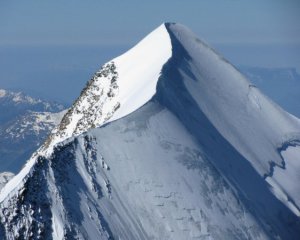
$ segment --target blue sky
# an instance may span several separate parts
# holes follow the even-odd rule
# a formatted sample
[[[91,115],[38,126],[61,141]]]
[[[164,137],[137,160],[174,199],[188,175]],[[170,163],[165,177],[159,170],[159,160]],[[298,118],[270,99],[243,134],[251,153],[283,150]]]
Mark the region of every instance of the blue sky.
[[[43,1],[29,0],[23,1],[1,0],[0,7],[0,44],[106,44],[133,44],[164,21],[180,22],[187,25],[201,37],[212,43],[224,43],[229,44],[242,43],[271,44],[269,43],[294,44],[300,42],[300,1],[296,0],[200,0],[147,1],[133,0],[126,1],[122,0],[85,0],[53,0]]]
[[[267,67],[294,67],[300,70],[300,0],[180,0],[153,0],[149,1],[133,0],[42,0],[0,0],[0,88],[24,90],[30,93],[68,102],[72,102],[90,77],[104,62],[120,54],[131,47],[151,31],[163,22],[179,22],[188,26],[203,40],[213,47],[235,65],[245,65]],[[71,82],[72,88],[68,87]]]

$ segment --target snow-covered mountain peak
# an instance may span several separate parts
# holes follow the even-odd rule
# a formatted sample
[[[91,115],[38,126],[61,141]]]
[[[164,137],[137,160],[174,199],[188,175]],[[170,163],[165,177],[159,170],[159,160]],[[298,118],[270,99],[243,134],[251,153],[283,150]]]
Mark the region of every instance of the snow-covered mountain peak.
[[[28,95],[24,93],[19,91],[17,92],[12,91],[3,89],[0,89],[0,99],[1,107],[3,108],[7,108],[7,114],[5,115],[9,115],[11,111],[10,107],[14,107],[14,109],[18,109],[20,112],[28,110],[41,111],[55,112],[60,111],[64,109],[64,106],[58,103],[44,100],[39,98],[35,98]],[[0,121],[6,117],[7,116],[3,115],[1,116],[0,117]]]
[[[8,183],[1,191],[0,200],[4,199],[11,189],[17,187],[24,177],[28,175],[39,156],[50,156],[53,152],[54,147],[59,143],[73,136],[76,136],[92,128],[98,127],[108,122],[125,116],[142,106],[154,96],[157,84],[163,66],[172,55],[172,48],[169,35],[164,23],[143,39],[135,46],[127,52],[103,65],[94,75],[83,90],[78,98],[62,119],[61,123],[54,129],[44,144],[36,151],[17,177]]]
[[[75,102],[58,127],[43,148],[49,152],[49,145],[54,145],[72,136],[75,136],[87,131],[88,129],[98,127],[105,123],[116,120],[129,114],[141,107],[154,96],[161,71],[164,65],[172,55],[172,48],[169,34],[168,33],[164,23],[148,35],[129,51],[105,64],[93,77],[88,83],[86,87],[81,93],[80,97]]]
[[[199,39],[187,28],[179,24],[166,23],[157,28],[131,50],[107,63],[96,73],[44,145],[36,152],[23,170],[6,185],[0,194],[1,220],[0,233],[8,239],[20,238],[49,239],[218,239],[297,239],[299,232],[300,197],[298,183],[300,128],[299,120],[291,116],[267,98],[229,63]]]

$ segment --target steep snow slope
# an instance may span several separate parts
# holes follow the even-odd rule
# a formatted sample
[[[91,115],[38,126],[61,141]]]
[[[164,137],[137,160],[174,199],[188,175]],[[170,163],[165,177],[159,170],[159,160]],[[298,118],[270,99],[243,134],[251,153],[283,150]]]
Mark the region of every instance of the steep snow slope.
[[[196,239],[207,238],[226,239],[267,238],[263,228],[247,208],[241,201],[239,195],[227,183],[206,157],[197,143],[173,114],[156,102],[152,102],[147,104],[132,115],[58,146],[50,160],[42,159],[34,166],[35,170],[31,178],[20,192],[20,197],[10,198],[10,204],[5,210],[7,221],[14,226],[19,226],[19,236],[26,238],[31,233],[36,237],[40,234],[42,238],[50,235],[52,230],[55,239],[77,237],[81,239],[119,239]],[[43,219],[43,223],[36,227],[33,219]],[[26,217],[14,218],[14,212],[18,212]],[[280,223],[272,224],[279,228],[273,230],[277,232],[281,228]],[[45,223],[52,218],[52,228]],[[32,206],[33,199],[41,199],[36,204]],[[11,232],[6,236],[13,237],[15,233]],[[49,186],[43,191],[44,185]],[[28,230],[25,226],[32,226]]]
[[[260,175],[266,178],[272,178],[277,181],[272,174],[278,168],[285,168],[285,162],[280,153],[283,147],[288,147],[290,143],[300,138],[300,120],[285,112],[278,106],[260,92],[255,86],[250,83],[231,65],[225,60],[197,38],[192,32],[183,26],[170,24],[169,28],[173,49],[175,53],[169,63],[165,66],[165,70],[163,75],[166,79],[166,84],[161,81],[162,85],[160,89],[172,87],[175,79],[180,77],[183,83],[181,87],[185,88],[191,97],[190,101],[194,102],[195,107],[191,114],[196,114],[195,108],[198,108],[225,139],[241,154],[247,159]],[[170,108],[178,108],[175,104],[165,97],[169,91],[165,91],[161,94]],[[196,124],[192,130],[192,121],[186,121],[186,127],[193,132],[198,128]],[[290,208],[299,216],[300,202]],[[272,187],[284,194],[285,190],[276,184],[272,184]],[[228,174],[232,174],[231,170],[226,170],[227,166],[221,165],[219,167]],[[293,200],[290,196],[285,196],[292,201],[284,203],[290,207]],[[181,115],[177,116],[184,121],[185,119]],[[296,185],[294,190],[300,190]],[[178,68],[178,72],[173,70]],[[181,106],[180,101],[177,105]]]
[[[171,56],[171,45],[169,36],[165,29],[164,25],[162,25],[151,33],[133,48],[119,57],[106,64],[94,75],[73,106],[64,118],[55,136],[52,136],[51,143],[52,145],[74,135],[78,135],[92,127],[96,127],[127,115],[140,107],[148,101],[155,94],[156,84],[158,80],[162,66]]]
[[[0,195],[2,227],[0,233],[8,239],[20,238],[45,239],[216,239],[296,239],[300,234],[299,207],[299,188],[295,182],[286,179],[298,180],[299,144],[300,122],[273,103],[251,84],[233,67],[183,26],[178,24],[167,24],[159,27],[134,48],[122,56],[106,64],[94,77],[41,149],[37,151],[22,171],[5,186]],[[88,128],[98,128],[85,133]]]

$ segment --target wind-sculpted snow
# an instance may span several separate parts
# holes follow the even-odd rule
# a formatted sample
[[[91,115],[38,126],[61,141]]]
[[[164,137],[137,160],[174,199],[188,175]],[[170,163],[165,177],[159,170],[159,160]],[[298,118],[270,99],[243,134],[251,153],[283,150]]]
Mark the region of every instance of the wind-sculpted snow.
[[[40,238],[59,239],[220,239],[298,239],[300,232],[298,181],[300,121],[285,112],[261,93],[259,89],[249,82],[232,66],[183,26],[176,24],[166,24],[161,26],[127,53],[104,65],[90,82],[43,147],[31,159],[24,170],[9,182],[0,194],[1,220],[0,235],[7,239],[36,239]]]

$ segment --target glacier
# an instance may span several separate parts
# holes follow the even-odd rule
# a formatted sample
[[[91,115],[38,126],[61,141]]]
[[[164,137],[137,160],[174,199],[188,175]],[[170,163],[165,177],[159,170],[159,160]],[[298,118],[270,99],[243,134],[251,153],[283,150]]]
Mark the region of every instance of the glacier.
[[[5,239],[200,239],[298,239],[300,232],[300,190],[298,184],[300,177],[300,120],[286,112],[264,95],[227,61],[181,24],[165,23],[160,26],[129,51],[107,63],[97,72],[65,115],[59,126],[55,128],[43,146],[34,153],[20,173],[10,180],[0,192],[0,235]]]

